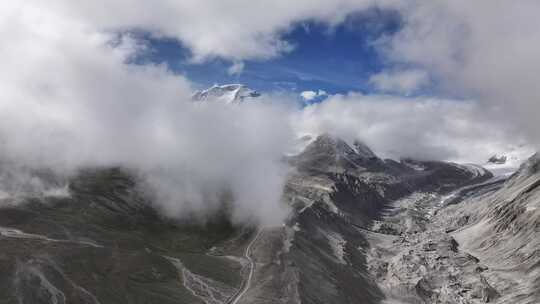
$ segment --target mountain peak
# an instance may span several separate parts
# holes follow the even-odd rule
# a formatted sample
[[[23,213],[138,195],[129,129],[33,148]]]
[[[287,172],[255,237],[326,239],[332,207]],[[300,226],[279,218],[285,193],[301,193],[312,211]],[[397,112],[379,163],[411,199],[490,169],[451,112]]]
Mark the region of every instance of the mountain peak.
[[[352,147],[346,142],[342,139],[331,135],[326,133],[325,133],[318,136],[315,141],[311,144],[311,148],[314,149],[320,150],[321,148],[337,156],[350,156],[354,155],[356,159],[357,158],[369,159],[377,157],[369,147],[363,143],[357,140],[355,140]]]
[[[242,84],[232,84],[218,85],[216,84],[211,87],[205,90],[196,91],[191,98],[195,101],[200,101],[223,102],[229,104],[237,104],[243,102],[247,99],[255,98],[261,96],[257,91],[253,90]]]
[[[503,175],[508,176],[517,171],[521,165],[529,159],[534,153],[535,155],[536,150],[533,146],[522,144],[523,145],[509,147],[505,150],[499,151],[491,156],[484,165],[484,167],[492,172],[496,175]]]
[[[348,169],[356,169],[361,167],[378,159],[376,155],[365,145],[359,142],[355,142],[354,148],[342,139],[325,133],[320,135],[308,145],[301,153],[296,156],[296,162],[305,167],[334,168]]]

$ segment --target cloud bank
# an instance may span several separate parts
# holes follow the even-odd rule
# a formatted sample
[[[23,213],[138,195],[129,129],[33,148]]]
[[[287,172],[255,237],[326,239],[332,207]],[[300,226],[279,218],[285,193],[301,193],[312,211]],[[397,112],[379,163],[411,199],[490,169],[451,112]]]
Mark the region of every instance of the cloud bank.
[[[32,0],[26,2],[25,6],[31,6],[40,10],[52,10],[91,24],[100,30],[141,29],[157,36],[165,36],[175,38],[183,42],[193,53],[193,60],[198,61],[216,57],[239,61],[246,59],[267,59],[292,50],[295,46],[281,38],[294,23],[310,19],[331,25],[341,23],[350,12],[364,9],[377,2],[372,0],[339,0],[335,1],[309,0],[288,1],[284,0],[267,1],[263,2],[246,0],[218,1],[204,0],[162,1],[126,0],[77,2],[68,0],[58,0],[46,1]]]
[[[447,160],[465,162],[485,163],[488,157],[499,151],[506,151],[511,146],[516,146],[524,141],[515,134],[507,132],[496,122],[483,115],[484,111],[477,102],[469,101],[462,101],[447,99],[417,97],[411,98],[386,95],[364,95],[355,93],[344,95],[334,95],[320,103],[307,106],[304,110],[297,112],[292,120],[297,134],[314,134],[329,133],[343,138],[351,143],[358,138],[369,146],[380,156],[397,159],[404,157],[428,160]]]
[[[418,66],[429,71],[439,83],[441,94],[463,96],[478,100],[490,115],[502,124],[507,123],[517,133],[526,133],[532,142],[540,143],[537,120],[540,115],[540,86],[538,86],[540,65],[538,58],[540,51],[540,19],[536,16],[540,8],[540,2],[533,0],[517,1],[492,1],[486,0],[474,1],[459,0],[455,1],[415,1],[397,2],[396,8],[403,17],[403,26],[399,32],[394,35],[380,38],[377,44],[379,49],[392,64],[405,64]]]
[[[84,166],[124,166],[138,170],[149,182],[157,197],[156,207],[171,217],[199,216],[203,218],[219,207],[223,192],[231,193],[234,198],[232,216],[236,222],[279,223],[287,211],[280,208],[281,192],[287,169],[280,159],[292,136],[287,119],[287,110],[281,105],[270,104],[264,101],[231,107],[225,105],[192,103],[190,97],[193,90],[188,80],[167,70],[166,66],[129,64],[130,59],[147,49],[127,34],[105,32],[54,7],[46,8],[22,5],[9,10],[2,9],[2,39],[11,42],[0,45],[2,68],[0,72],[0,152],[3,161],[39,168],[51,168],[61,171],[71,171]]]
[[[395,93],[409,95],[429,84],[430,80],[427,72],[419,69],[411,69],[409,70],[398,70],[382,72],[371,76],[369,81],[378,91],[390,93]]]

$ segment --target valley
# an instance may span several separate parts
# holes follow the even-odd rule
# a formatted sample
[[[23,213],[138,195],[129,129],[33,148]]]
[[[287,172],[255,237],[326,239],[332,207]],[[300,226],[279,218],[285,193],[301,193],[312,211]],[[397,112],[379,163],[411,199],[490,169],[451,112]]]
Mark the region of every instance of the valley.
[[[533,304],[537,302],[540,278],[538,234],[539,220],[537,205],[538,161],[534,157],[507,181],[479,167],[451,163],[410,160],[397,161],[380,159],[365,146],[352,147],[338,138],[323,134],[307,146],[302,153],[287,159],[296,170],[288,178],[283,197],[293,210],[282,226],[232,225],[225,216],[219,214],[204,225],[167,219],[155,212],[150,202],[137,191],[136,182],[126,170],[115,168],[82,171],[69,181],[70,196],[29,198],[26,204],[0,208],[0,240],[3,250],[0,256],[0,303],[204,303],[208,304],[327,303],[512,303]]]

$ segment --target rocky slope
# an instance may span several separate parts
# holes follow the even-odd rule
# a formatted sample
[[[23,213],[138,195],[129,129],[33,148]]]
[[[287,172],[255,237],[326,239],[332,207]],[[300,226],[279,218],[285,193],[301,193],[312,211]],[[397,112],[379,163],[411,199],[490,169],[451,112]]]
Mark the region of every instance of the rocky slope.
[[[234,294],[242,279],[242,261],[229,257],[227,253],[239,250],[250,232],[234,227],[219,217],[205,226],[187,223],[177,223],[162,219],[135,189],[135,181],[128,171],[113,168],[85,170],[69,180],[69,196],[35,196],[26,198],[26,203],[0,208],[0,303],[204,303],[204,298],[226,299]],[[210,254],[209,249],[226,241],[229,246],[219,253]]]
[[[375,220],[384,216],[397,200],[407,197],[416,192],[431,193],[436,196],[464,186],[485,181],[492,177],[488,172],[454,164],[437,162],[408,161],[400,162],[379,159],[372,152],[365,149],[354,149],[342,140],[326,135],[319,137],[300,154],[291,158],[291,163],[298,169],[287,184],[286,196],[296,209],[286,226],[280,229],[265,229],[253,254],[259,264],[254,285],[241,303],[380,303],[389,297],[386,291],[373,277],[369,253],[370,239],[367,233],[372,227]],[[400,233],[390,225],[381,225],[380,229],[393,235]]]
[[[453,206],[444,211],[444,224],[457,230],[453,234],[464,250],[477,257],[486,267],[483,277],[499,292],[501,303],[531,303],[540,303],[540,159],[537,154],[525,162],[520,168],[499,190],[489,195],[479,196],[465,200],[458,206]],[[467,223],[464,228],[459,222]]]

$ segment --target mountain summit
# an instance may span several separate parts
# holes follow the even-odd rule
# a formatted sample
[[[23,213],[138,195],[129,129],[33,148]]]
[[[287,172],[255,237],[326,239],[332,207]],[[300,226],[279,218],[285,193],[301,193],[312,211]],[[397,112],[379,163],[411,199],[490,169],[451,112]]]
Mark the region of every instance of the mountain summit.
[[[195,101],[200,101],[223,102],[229,104],[237,104],[243,102],[247,99],[255,98],[260,96],[260,93],[247,87],[247,86],[240,84],[228,84],[224,85],[215,85],[205,90],[196,91],[191,98]]]

